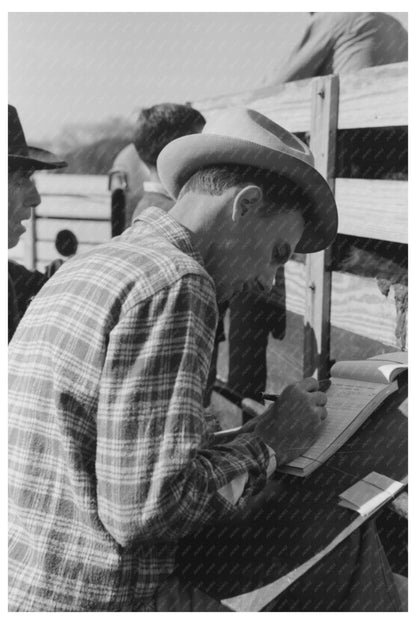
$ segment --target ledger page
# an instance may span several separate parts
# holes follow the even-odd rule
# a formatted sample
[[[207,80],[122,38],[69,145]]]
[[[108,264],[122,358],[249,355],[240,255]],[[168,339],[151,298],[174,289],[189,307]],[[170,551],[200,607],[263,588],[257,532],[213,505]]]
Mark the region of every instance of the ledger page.
[[[288,464],[292,468],[304,469],[313,462],[321,463],[323,453],[332,447],[334,452],[343,442],[343,435],[351,424],[371,401],[386,386],[376,383],[344,379],[332,378],[332,383],[326,394],[328,398],[327,407],[328,415],[322,426],[322,430],[316,442],[310,447],[306,453]]]

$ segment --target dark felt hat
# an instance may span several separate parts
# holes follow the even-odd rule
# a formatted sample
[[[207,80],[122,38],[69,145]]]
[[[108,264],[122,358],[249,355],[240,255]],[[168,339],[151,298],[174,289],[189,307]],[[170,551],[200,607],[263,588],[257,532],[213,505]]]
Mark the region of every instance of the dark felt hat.
[[[66,162],[57,158],[54,154],[46,150],[29,146],[27,145],[22,126],[20,122],[16,108],[8,104],[8,159],[9,167],[16,168],[20,167],[37,170],[54,169],[62,168],[67,166]]]

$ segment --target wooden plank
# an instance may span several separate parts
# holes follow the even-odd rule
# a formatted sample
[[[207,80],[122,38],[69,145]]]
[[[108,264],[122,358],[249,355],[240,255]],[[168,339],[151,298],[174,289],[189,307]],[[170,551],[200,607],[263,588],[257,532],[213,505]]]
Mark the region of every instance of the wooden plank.
[[[267,116],[287,129],[293,132],[302,132],[310,129],[310,100],[312,81],[308,79],[273,87],[254,90],[195,102],[193,106],[202,112],[207,119],[217,112],[229,107],[246,107],[251,108]]]
[[[35,173],[35,179],[38,190],[41,195],[48,195],[93,196],[104,196],[111,197],[108,188],[108,177],[104,175],[89,175],[67,174],[53,174],[42,172]]]
[[[331,321],[332,325],[356,333],[392,346],[397,346],[397,340],[395,336],[395,332],[397,315],[393,291],[386,297],[381,293],[374,278],[360,277],[345,273],[333,273],[332,286],[332,298]]]
[[[331,278],[330,265],[330,249],[307,255],[306,264],[306,288],[304,326],[304,376],[314,375],[319,379],[327,378],[329,373],[330,341]],[[311,133],[310,146],[315,158],[315,166],[326,179],[333,189],[335,162],[336,136],[338,116],[338,104],[339,80],[338,76],[319,77],[313,82]]]
[[[110,197],[94,196],[90,196],[86,197],[82,196],[58,195],[42,195],[42,202],[36,209],[36,213],[37,217],[49,217],[78,219],[101,220],[109,220],[111,217]]]
[[[351,74],[340,76],[339,108],[338,129],[347,129],[371,127],[404,126],[408,125],[408,63],[400,63],[364,69]],[[252,108],[264,114],[293,132],[302,132],[310,130],[310,95],[314,78],[277,86],[232,94],[195,102],[194,106],[208,118],[214,113],[228,107],[244,106]]]
[[[37,221],[37,241],[54,241],[57,233],[62,230],[67,229],[73,232],[80,243],[99,243],[107,241],[111,239],[111,222],[100,222],[89,220],[83,220],[51,219],[39,218]]]
[[[403,243],[408,242],[408,185],[407,181],[381,180],[347,179],[338,178],[335,181],[335,192],[339,213],[339,233]]]
[[[367,278],[346,273],[334,272],[332,276],[331,309],[331,326],[357,334],[393,347],[397,347],[397,340],[395,336],[396,320],[396,306],[392,289],[386,297],[381,293],[374,278]],[[290,260],[285,266],[286,294],[286,305],[288,310],[299,315],[303,315],[305,304],[305,282],[306,274],[305,265]]]
[[[350,74],[340,76],[339,118],[338,123],[338,129],[396,126],[406,126],[408,122],[408,64],[407,62],[369,68]]]

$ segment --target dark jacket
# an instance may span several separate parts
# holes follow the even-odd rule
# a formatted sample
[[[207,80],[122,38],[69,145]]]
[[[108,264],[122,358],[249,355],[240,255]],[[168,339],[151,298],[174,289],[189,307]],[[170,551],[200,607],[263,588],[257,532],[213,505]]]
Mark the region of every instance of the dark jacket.
[[[31,271],[19,263],[8,260],[8,342],[12,338],[20,321],[32,299],[47,281],[47,277],[38,271]]]

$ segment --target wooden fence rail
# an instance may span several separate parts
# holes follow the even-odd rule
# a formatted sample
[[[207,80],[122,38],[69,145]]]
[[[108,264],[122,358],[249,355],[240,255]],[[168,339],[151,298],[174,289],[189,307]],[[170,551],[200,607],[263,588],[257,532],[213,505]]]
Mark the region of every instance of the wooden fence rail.
[[[370,128],[394,126],[408,126],[408,64],[406,62],[365,69],[340,77],[338,129]],[[315,79],[308,79],[279,86],[197,101],[192,104],[208,117],[218,110],[232,106],[244,106],[252,108],[264,114],[293,132],[304,132],[310,130],[311,118],[311,89]]]

